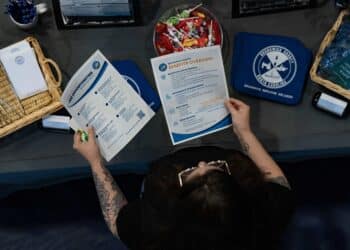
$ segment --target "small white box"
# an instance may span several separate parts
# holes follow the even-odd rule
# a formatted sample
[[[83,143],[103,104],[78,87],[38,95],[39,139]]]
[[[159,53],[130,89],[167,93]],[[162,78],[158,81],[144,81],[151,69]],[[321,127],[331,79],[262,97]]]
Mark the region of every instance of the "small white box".
[[[45,128],[51,128],[56,129],[69,130],[70,128],[70,123],[69,125],[70,117],[68,116],[50,115],[48,116],[43,118],[42,121],[42,126]]]

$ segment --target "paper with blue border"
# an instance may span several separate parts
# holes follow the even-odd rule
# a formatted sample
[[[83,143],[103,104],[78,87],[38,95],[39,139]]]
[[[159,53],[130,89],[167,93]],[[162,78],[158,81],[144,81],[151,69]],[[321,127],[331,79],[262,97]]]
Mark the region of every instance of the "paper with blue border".
[[[80,68],[71,79],[67,85],[62,95],[61,100],[63,104],[71,115],[75,125],[71,127],[83,129],[91,126],[94,127],[98,144],[102,155],[108,162],[126,146],[149,121],[156,114],[128,83],[125,79],[103,55],[100,51],[96,51]]]
[[[226,78],[222,58],[220,45],[210,47],[186,51],[163,56],[151,59],[152,68],[168,127],[171,140],[174,145],[195,139],[224,129],[232,125],[231,117],[224,105],[224,100],[228,98],[228,94]]]

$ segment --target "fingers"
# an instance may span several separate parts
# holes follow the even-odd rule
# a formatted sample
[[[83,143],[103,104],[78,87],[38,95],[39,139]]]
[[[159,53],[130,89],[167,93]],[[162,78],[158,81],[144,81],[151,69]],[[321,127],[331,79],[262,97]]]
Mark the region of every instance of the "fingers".
[[[81,137],[81,132],[77,131],[76,133],[75,131],[74,138],[73,147],[74,149],[78,149],[81,144],[83,143]],[[93,128],[92,127],[88,127],[87,132],[88,130],[88,138],[90,138],[92,139],[88,141],[93,141],[95,137],[95,133]]]
[[[229,101],[233,104],[239,107],[248,107],[248,105],[242,101],[238,99],[232,98],[233,97],[229,98]]]
[[[92,127],[88,127],[88,134],[89,138],[94,138],[95,134],[94,128]]]
[[[79,144],[81,144],[80,135],[80,133],[79,132],[75,132],[74,136],[74,140],[73,147],[75,149],[77,149]]]
[[[244,102],[234,98],[229,98],[226,102],[228,103],[225,105],[229,105],[233,107],[234,108],[233,112],[236,111],[236,112],[241,111],[245,111],[245,112],[250,110],[250,106],[245,103]]]
[[[231,114],[235,114],[237,111],[235,106],[231,103],[229,99],[227,100],[225,100],[225,105],[228,110]]]

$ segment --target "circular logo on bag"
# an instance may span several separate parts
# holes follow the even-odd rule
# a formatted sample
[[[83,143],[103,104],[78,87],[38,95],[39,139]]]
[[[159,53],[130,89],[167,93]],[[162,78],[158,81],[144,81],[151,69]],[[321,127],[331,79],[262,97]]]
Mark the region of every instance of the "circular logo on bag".
[[[286,86],[294,80],[297,70],[297,63],[295,58],[292,52],[286,48],[281,46],[268,46],[261,50],[256,56],[253,63],[253,69],[254,75],[256,79],[259,83],[265,87],[272,89],[278,89]]]
[[[137,93],[137,94],[141,96],[141,91],[139,86],[135,80],[127,75],[122,75],[123,77],[129,84]]]

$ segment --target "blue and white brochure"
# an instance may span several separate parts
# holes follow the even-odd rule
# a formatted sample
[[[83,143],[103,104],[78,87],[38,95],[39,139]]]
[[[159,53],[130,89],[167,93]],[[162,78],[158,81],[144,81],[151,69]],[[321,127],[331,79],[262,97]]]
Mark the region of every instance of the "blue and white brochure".
[[[108,162],[132,140],[132,139],[148,122],[155,114],[149,106],[145,102],[126,81],[122,76],[104,56],[100,51],[96,51],[83,65],[74,75],[67,85],[62,96],[61,100],[63,104],[72,117],[75,129],[85,129],[89,126],[94,127],[98,144],[102,155]]]
[[[226,78],[222,58],[220,46],[212,46],[163,56],[151,59],[154,76],[166,119],[171,139],[174,145],[207,135],[224,129],[232,125],[231,117],[224,105],[224,100],[228,98],[228,94]]]

